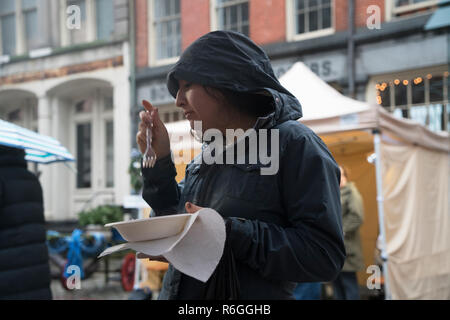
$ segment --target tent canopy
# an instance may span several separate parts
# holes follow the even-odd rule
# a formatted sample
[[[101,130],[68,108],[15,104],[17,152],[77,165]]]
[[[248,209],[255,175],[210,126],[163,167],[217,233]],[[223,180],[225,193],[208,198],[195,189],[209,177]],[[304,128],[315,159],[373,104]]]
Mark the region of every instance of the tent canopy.
[[[382,138],[387,139],[395,139],[415,145],[419,145],[425,148],[446,152],[450,151],[448,132],[434,132],[414,121],[407,119],[395,117],[378,105],[372,105],[368,103],[355,100],[344,96],[325,82],[301,62],[296,62],[280,79],[281,84],[289,90],[301,103],[304,116],[299,120],[320,135],[356,130],[369,130],[378,129],[386,133]]]
[[[386,241],[386,251],[389,263],[387,269],[389,293],[393,299],[450,299],[450,237],[448,231],[450,227],[450,216],[448,215],[449,169],[448,165],[450,148],[448,132],[433,132],[415,121],[395,117],[381,107],[347,98],[328,85],[299,61],[279,79],[282,85],[295,95],[302,105],[304,117],[299,120],[320,135],[329,148],[338,163],[349,166],[351,170],[350,180],[355,182],[364,199],[365,220],[361,228],[363,248],[366,265],[373,264],[373,256],[378,233],[377,226],[382,226]],[[375,167],[368,163],[367,156],[374,151],[374,130],[381,133],[381,142],[379,150],[380,159],[377,159],[377,175],[375,178]],[[359,281],[365,283],[366,273],[359,273]]]

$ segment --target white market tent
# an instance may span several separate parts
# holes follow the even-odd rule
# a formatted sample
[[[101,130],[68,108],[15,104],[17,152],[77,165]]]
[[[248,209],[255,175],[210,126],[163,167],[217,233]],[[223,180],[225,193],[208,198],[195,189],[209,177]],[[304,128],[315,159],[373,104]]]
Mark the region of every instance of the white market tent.
[[[371,264],[377,234],[373,230],[376,206],[378,209],[378,221],[384,255],[389,261],[384,266],[388,298],[397,299],[450,299],[450,217],[448,208],[449,200],[449,134],[445,132],[436,133],[411,120],[396,118],[386,111],[382,107],[354,100],[342,95],[318,77],[301,62],[297,62],[279,79],[283,86],[296,96],[302,105],[303,113],[302,122],[322,137],[338,162],[351,168],[356,174],[349,177],[357,184],[365,202],[365,224],[362,229],[363,246],[366,266]],[[368,163],[367,157],[375,151],[375,177],[373,166]]]
[[[309,127],[324,140],[338,163],[350,168],[350,178],[357,186],[364,200],[365,219],[361,231],[366,268],[374,263],[374,248],[380,233],[382,241],[383,256],[388,259],[384,266],[388,299],[450,299],[450,235],[449,194],[449,134],[445,132],[436,133],[411,120],[396,118],[381,107],[345,97],[322,80],[301,62],[297,62],[280,78],[281,82],[302,104],[303,116],[300,121]],[[200,144],[192,139],[188,120],[167,125],[176,162],[180,180],[183,176],[184,166],[200,149]],[[358,274],[359,282],[365,286],[369,274],[364,270]],[[369,156],[375,160],[375,166],[367,161]]]

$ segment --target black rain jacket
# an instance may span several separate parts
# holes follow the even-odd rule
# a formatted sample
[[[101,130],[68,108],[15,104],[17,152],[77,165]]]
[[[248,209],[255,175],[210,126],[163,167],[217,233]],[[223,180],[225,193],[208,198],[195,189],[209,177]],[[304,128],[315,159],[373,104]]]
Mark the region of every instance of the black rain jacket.
[[[292,294],[297,282],[317,282],[332,281],[340,272],[345,260],[345,249],[343,239],[339,183],[341,174],[338,166],[324,143],[313,131],[297,121],[302,115],[301,106],[297,99],[280,84],[274,75],[269,59],[262,49],[245,36],[236,32],[216,31],[204,35],[187,48],[168,74],[167,83],[170,93],[176,97],[179,79],[199,84],[241,92],[265,94],[271,97],[272,112],[256,120],[255,129],[277,129],[279,133],[279,170],[273,175],[261,175],[262,163],[222,164],[191,163],[187,165],[184,180],[177,185],[175,167],[170,156],[158,160],[154,168],[142,169],[144,184],[143,197],[157,215],[173,212],[185,212],[184,205],[187,200],[199,206],[213,208],[232,224],[227,239],[235,256],[237,273],[240,284],[240,299],[294,299]],[[205,284],[184,274],[169,265],[159,299],[202,299],[205,295]],[[269,148],[274,148],[268,140]]]
[[[52,299],[52,294],[50,288],[50,271],[46,241],[46,234],[42,191],[39,181],[36,176],[27,170],[24,151],[0,146],[0,300],[21,300]]]

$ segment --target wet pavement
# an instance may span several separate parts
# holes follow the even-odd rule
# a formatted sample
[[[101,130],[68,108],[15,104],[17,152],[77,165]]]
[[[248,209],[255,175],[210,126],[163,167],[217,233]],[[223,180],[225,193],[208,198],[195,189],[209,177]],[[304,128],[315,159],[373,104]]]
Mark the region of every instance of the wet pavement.
[[[54,300],[127,300],[132,292],[126,292],[122,287],[120,279],[120,273],[115,271],[119,269],[120,267],[121,260],[111,260],[110,263],[108,275],[108,282],[106,282],[104,270],[104,264],[101,263],[98,270],[92,274],[86,279],[82,279],[80,282],[80,289],[76,289],[68,290],[63,287],[61,281],[58,279],[52,279],[51,288]]]

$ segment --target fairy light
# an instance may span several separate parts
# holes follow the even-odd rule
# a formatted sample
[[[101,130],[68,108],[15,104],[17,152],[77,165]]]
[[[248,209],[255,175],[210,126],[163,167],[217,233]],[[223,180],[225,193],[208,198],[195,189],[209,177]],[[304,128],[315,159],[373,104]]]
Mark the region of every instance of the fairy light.
[[[399,79],[395,79],[394,82],[395,85],[399,85],[400,81]]]
[[[380,105],[382,103],[382,99],[381,96],[377,96],[376,99],[378,104]]]
[[[421,77],[418,77],[414,79],[414,84],[416,85],[420,84],[423,80]]]
[[[427,74],[427,76],[426,76],[429,81],[432,77],[432,75],[431,74]]]
[[[407,86],[409,82],[408,80],[403,80],[403,85]]]

